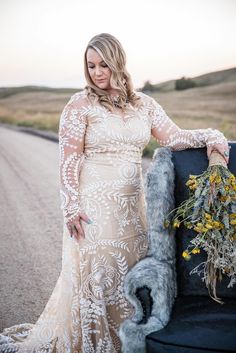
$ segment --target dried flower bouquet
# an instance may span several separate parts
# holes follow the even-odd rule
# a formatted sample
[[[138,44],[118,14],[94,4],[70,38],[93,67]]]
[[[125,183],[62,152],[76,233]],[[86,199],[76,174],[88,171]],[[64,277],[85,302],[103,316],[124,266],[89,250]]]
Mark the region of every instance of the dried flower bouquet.
[[[189,189],[189,198],[180,204],[181,205],[170,212],[165,221],[165,227],[171,226],[177,228],[182,224],[189,229],[193,229],[196,234],[182,254],[185,260],[190,260],[192,255],[199,254],[202,250],[206,252],[207,258],[205,262],[202,262],[189,273],[200,275],[205,283],[211,297],[218,302],[222,303],[221,299],[217,297],[216,290],[216,286],[217,280],[221,280],[223,273],[229,277],[228,288],[233,286],[236,282],[236,178],[228,169],[224,159],[221,155],[214,151],[211,155],[208,167],[206,171],[199,175],[190,175],[186,184]]]

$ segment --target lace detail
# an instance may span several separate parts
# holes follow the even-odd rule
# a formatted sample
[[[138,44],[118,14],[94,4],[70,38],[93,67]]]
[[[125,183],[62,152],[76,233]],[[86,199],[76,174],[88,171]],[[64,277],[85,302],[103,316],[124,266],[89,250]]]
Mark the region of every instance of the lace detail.
[[[60,166],[60,184],[61,206],[65,220],[63,230],[62,268],[59,278],[47,303],[37,322],[31,326],[24,324],[5,329],[0,339],[0,352],[9,352],[16,348],[18,353],[121,353],[121,346],[119,336],[120,323],[133,315],[133,307],[126,299],[123,292],[123,284],[126,273],[134,264],[147,254],[147,236],[146,209],[141,165],[142,151],[149,141],[151,136],[150,119],[145,111],[135,109],[128,105],[124,118],[109,111],[96,103],[91,105],[84,91],[74,94],[63,110],[60,121],[59,130]],[[70,237],[66,224],[67,220],[77,214],[81,209],[94,223],[80,222],[86,236],[78,242],[74,237]]]
[[[121,323],[133,315],[133,307],[126,299],[123,292],[123,284],[126,273],[138,261],[146,255],[148,246],[146,208],[141,165],[142,151],[149,141],[152,133],[163,144],[174,148],[199,147],[221,141],[222,136],[211,129],[191,131],[181,130],[174,124],[155,100],[140,92],[136,92],[142,99],[142,106],[135,108],[127,104],[124,116],[112,113],[100,105],[91,105],[84,90],[73,95],[63,110],[59,124],[60,180],[61,207],[65,220],[63,230],[62,269],[52,293],[43,311],[35,324],[21,324],[5,329],[0,337],[0,353],[15,352],[24,353],[121,353],[121,346],[119,338],[119,328]],[[70,237],[66,224],[67,220],[76,215],[81,210],[92,220],[92,224],[80,221],[86,237],[78,242],[74,237]]]
[[[71,98],[63,110],[60,120],[59,129],[59,139],[60,167],[59,171],[60,177],[60,191],[61,207],[63,214],[68,220],[78,215],[81,210],[79,202],[79,174],[83,163],[84,157],[83,148],[84,150],[84,138],[87,122],[86,116],[87,110],[83,105],[85,102],[85,98],[83,93],[77,93],[71,97]]]
[[[215,129],[210,128],[206,129],[186,130],[179,128],[168,116],[165,111],[160,104],[156,102],[154,98],[150,98],[148,106],[149,112],[152,119],[152,123],[151,127],[153,136],[159,140],[160,145],[164,146],[169,147],[173,150],[180,150],[188,148],[198,148],[206,146],[212,146],[216,144],[226,144],[227,141],[224,135],[219,131]]]

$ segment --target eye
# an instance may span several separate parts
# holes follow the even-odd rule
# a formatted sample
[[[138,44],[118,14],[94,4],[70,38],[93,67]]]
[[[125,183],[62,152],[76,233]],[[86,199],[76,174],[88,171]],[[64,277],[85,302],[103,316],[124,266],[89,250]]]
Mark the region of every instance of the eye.
[[[93,66],[88,66],[89,69],[93,69],[95,67]]]
[[[109,66],[105,63],[102,63],[101,66],[103,67],[107,67]]]

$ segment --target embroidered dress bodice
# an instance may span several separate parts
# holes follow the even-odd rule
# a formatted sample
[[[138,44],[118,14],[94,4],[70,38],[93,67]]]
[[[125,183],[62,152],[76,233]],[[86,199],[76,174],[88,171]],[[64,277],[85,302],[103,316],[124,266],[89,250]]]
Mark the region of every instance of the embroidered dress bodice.
[[[180,150],[188,148],[197,148],[218,143],[224,143],[226,140],[224,136],[220,131],[210,128],[206,129],[186,130],[179,128],[168,116],[162,107],[152,98],[140,92],[135,93],[142,97],[143,104],[143,108],[135,109],[130,105],[127,113],[123,116],[119,113],[111,113],[106,108],[97,105],[93,106],[88,102],[85,92],[83,91],[73,95],[63,111],[61,120],[59,142],[61,153],[61,166],[60,170],[61,178],[61,207],[67,217],[73,216],[80,210],[78,193],[79,187],[79,172],[84,158],[88,161],[94,161],[99,158],[116,167],[118,161],[128,161],[140,164],[142,156],[142,151],[149,141],[152,134],[158,141],[161,146],[169,147],[173,150]],[[126,165],[127,168],[132,168],[131,165]]]
[[[132,266],[146,255],[148,246],[146,212],[146,206],[143,183],[141,162],[143,149],[148,143],[152,134],[162,146],[168,146],[172,149],[178,150],[188,148],[195,148],[217,143],[225,143],[225,138],[219,131],[211,129],[187,130],[180,129],[167,115],[161,106],[152,98],[140,92],[136,92],[142,99],[142,107],[134,108],[129,103],[123,117],[117,111],[113,113],[97,103],[91,104],[84,90],[74,94],[64,108],[60,118],[59,133],[59,173],[61,204],[64,222],[63,233],[62,268],[54,289],[43,311],[35,324],[21,324],[5,329],[0,338],[0,352],[39,353],[121,353],[119,327],[122,322],[133,315],[133,307],[126,299],[123,292],[124,277]],[[81,221],[85,235],[84,239],[71,238],[66,225],[67,221],[77,216],[79,212],[83,212],[92,220],[92,224]]]

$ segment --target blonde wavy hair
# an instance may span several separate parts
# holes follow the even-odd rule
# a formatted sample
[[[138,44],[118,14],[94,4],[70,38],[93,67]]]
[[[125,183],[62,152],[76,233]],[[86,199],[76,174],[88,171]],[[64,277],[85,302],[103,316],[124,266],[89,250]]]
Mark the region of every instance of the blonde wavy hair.
[[[101,105],[105,106],[108,110],[113,111],[114,107],[107,91],[99,88],[93,82],[88,71],[87,58],[87,52],[89,48],[91,48],[97,51],[111,71],[111,76],[110,83],[111,87],[118,90],[119,98],[119,102],[121,109],[124,109],[127,102],[131,103],[131,105],[135,107],[140,106],[141,102],[140,97],[135,94],[131,77],[126,68],[126,54],[120,42],[112,35],[107,33],[102,33],[95,36],[89,41],[84,54],[84,70],[87,83],[85,87],[88,97],[92,101],[98,101]]]

